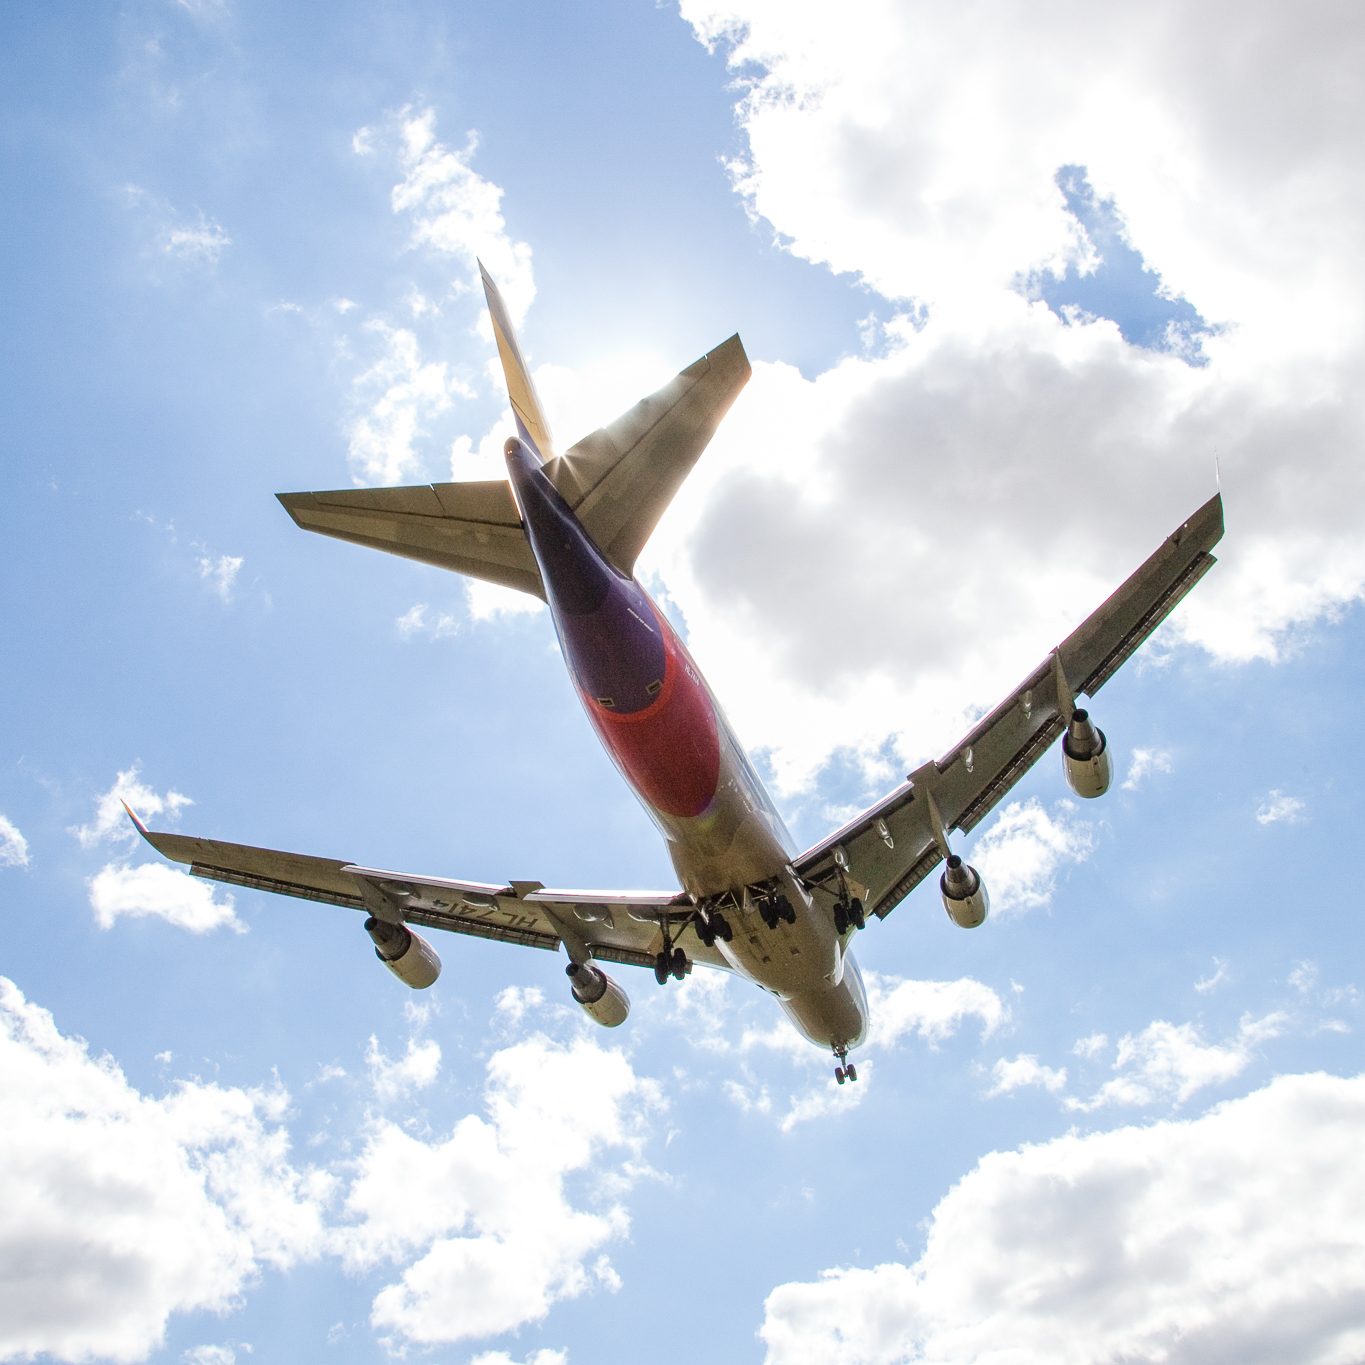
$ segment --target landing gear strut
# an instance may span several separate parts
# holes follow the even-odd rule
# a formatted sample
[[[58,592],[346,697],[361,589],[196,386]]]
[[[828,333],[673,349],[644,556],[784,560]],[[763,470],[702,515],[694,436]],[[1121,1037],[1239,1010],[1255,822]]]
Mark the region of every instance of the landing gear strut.
[[[838,1062],[835,1071],[835,1078],[839,1085],[857,1081],[857,1073],[856,1066],[847,1060],[848,1047],[844,1044],[835,1045],[833,1050]]]
[[[654,971],[656,981],[661,985],[666,984],[670,976],[681,981],[687,974],[690,965],[682,948],[674,945],[670,930],[670,925],[667,919],[661,919],[660,926],[663,938],[663,949],[655,956]]]
[[[692,922],[698,937],[704,946],[708,948],[712,947],[718,939],[728,942],[732,941],[734,934],[732,926],[721,911],[713,907],[704,911],[700,909],[694,913]]]
[[[842,937],[851,928],[862,930],[865,926],[865,914],[861,900],[854,898],[850,899],[842,899],[834,905],[834,921],[837,934]]]
[[[795,924],[797,918],[795,909],[785,894],[778,892],[760,899],[757,902],[760,915],[766,927],[774,930],[780,922]]]

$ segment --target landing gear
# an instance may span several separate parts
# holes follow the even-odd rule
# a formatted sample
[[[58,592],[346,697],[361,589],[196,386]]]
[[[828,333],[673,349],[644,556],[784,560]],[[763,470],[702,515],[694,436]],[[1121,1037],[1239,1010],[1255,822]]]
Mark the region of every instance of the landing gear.
[[[779,923],[795,924],[797,918],[795,909],[786,895],[780,892],[764,897],[757,902],[760,915],[766,927],[771,930],[776,928]]]
[[[689,965],[684,952],[679,946],[670,950],[666,949],[655,955],[654,972],[657,982],[661,985],[666,984],[670,976],[681,981],[687,974]]]
[[[656,980],[660,985],[666,984],[670,976],[682,981],[690,969],[690,965],[682,948],[674,946],[670,931],[670,923],[665,919],[661,919],[660,926],[663,937],[663,948],[654,958],[654,972]]]
[[[862,930],[865,926],[865,913],[861,900],[855,898],[836,902],[834,909],[834,921],[837,934],[842,937],[851,928]]]
[[[705,947],[712,948],[718,939],[727,942],[733,941],[734,930],[720,910],[712,909],[705,912],[698,910],[694,915],[692,922],[699,939]]]
[[[853,1063],[847,1061],[847,1045],[839,1044],[833,1049],[838,1062],[835,1071],[835,1079],[839,1085],[843,1085],[847,1082],[856,1082],[858,1078],[856,1067]]]

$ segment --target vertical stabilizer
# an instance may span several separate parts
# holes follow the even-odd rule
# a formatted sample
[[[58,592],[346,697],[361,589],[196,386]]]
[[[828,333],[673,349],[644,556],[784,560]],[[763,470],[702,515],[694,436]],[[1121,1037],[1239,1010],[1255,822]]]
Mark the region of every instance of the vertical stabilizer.
[[[504,302],[495,284],[480,261],[479,266],[497,347],[504,372],[509,399],[521,440],[532,448],[543,463],[554,456],[552,438],[529,372],[523,358]]]

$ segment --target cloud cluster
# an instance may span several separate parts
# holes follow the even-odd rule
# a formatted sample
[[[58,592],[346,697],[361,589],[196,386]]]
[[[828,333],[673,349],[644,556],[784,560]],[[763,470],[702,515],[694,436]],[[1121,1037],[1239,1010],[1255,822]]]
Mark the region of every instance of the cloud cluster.
[[[866,759],[887,742],[907,765],[944,751],[980,707],[992,704],[1211,492],[1215,450],[1227,486],[1229,529],[1220,564],[1182,608],[1171,629],[1223,661],[1280,657],[1296,630],[1360,596],[1365,582],[1365,468],[1352,454],[1365,440],[1365,412],[1355,379],[1365,358],[1356,226],[1365,212],[1365,172],[1351,130],[1365,115],[1365,30],[1330,0],[1292,12],[1268,2],[1208,5],[1193,19],[1175,1],[1104,14],[1076,2],[992,16],[992,42],[981,43],[977,12],[878,0],[832,23],[820,5],[769,0],[685,0],[682,14],[736,69],[744,153],[731,169],[746,206],[792,253],[854,276],[875,295],[883,347],[809,377],[763,362],[718,437],[651,560],[689,623],[696,651],[747,740],[769,750],[784,786],[803,789],[840,745]],[[1068,207],[1058,175],[1080,165],[1164,290],[1187,298],[1216,328],[1197,367],[1180,352],[1133,345],[1111,319],[1055,313],[1020,281],[1094,264],[1094,246]]]
[[[110,929],[120,917],[155,917],[196,934],[224,927],[245,933],[245,927],[236,915],[231,893],[161,861],[132,864],[125,858],[108,863],[88,881],[90,903],[100,928]],[[173,790],[162,795],[141,780],[139,765],[119,772],[110,788],[97,798],[93,820],[70,831],[85,849],[108,844],[125,846],[130,852],[140,839],[126,813],[125,803],[143,817],[166,816],[173,823],[183,808],[194,803],[188,796]]]
[[[1357,1310],[1365,1277],[1365,1180],[1356,1155],[1365,1114],[1365,1079],[1306,1075],[1279,1078],[1258,1092],[1215,1108],[1198,1119],[1058,1139],[984,1157],[938,1204],[929,1223],[922,1255],[913,1263],[829,1269],[815,1282],[781,1284],[768,1295],[762,1329],[769,1365],[800,1365],[837,1359],[850,1365],[887,1365],[933,1361],[945,1365],[1044,1359],[1078,1365],[1100,1360],[1163,1360],[1190,1365],[1234,1359],[1327,1365],[1365,1355],[1365,1327]]]
[[[280,1090],[229,1088],[186,1081],[159,1100],[137,1092],[110,1058],[92,1056],[83,1040],[61,1036],[50,1014],[27,1000],[13,983],[0,977],[0,1264],[0,1357],[51,1354],[63,1359],[138,1360],[161,1342],[169,1314],[196,1309],[226,1310],[263,1265],[283,1268],[320,1254],[329,1176],[292,1165],[283,1121],[289,1098]]]
[[[0,866],[25,867],[29,865],[29,853],[27,840],[20,830],[8,817],[0,813]]]
[[[357,1164],[343,1208],[348,1222],[337,1232],[336,1245],[348,1264],[358,1268],[398,1262],[402,1274],[375,1296],[371,1324],[391,1340],[428,1346],[495,1335],[543,1318],[554,1302],[620,1284],[603,1250],[628,1229],[628,1216],[619,1198],[626,1185],[601,1182],[586,1200],[575,1200],[569,1186],[611,1153],[639,1153],[660,1095],[654,1085],[636,1075],[623,1055],[585,1038],[564,1046],[535,1034],[496,1053],[489,1061],[485,1117],[469,1114],[444,1138],[423,1142],[387,1120],[376,1123]],[[395,1199],[395,1181],[413,1197]]]
[[[327,1168],[302,1166],[290,1155],[290,1098],[279,1084],[251,1090],[182,1080],[160,1099],[135,1090],[111,1058],[93,1056],[83,1040],[62,1036],[51,1015],[0,977],[0,1262],[12,1269],[0,1283],[0,1358],[45,1353],[61,1359],[140,1360],[162,1341],[170,1315],[198,1309],[229,1310],[261,1271],[334,1256],[350,1271],[385,1269],[395,1277],[374,1299],[370,1322],[395,1348],[488,1338],[539,1321],[556,1301],[621,1287],[606,1250],[629,1229],[624,1197],[645,1167],[642,1153],[662,1101],[656,1084],[637,1075],[623,1055],[585,1037],[565,1046],[537,1034],[516,1041],[488,1059],[482,1114],[465,1115],[444,1135],[423,1139],[372,1112],[359,1156],[335,1155]],[[372,1038],[367,1057],[377,1092],[429,1085],[440,1059],[436,1044],[412,1045],[395,1064]],[[186,1360],[227,1362],[249,1346],[197,1345]],[[529,1365],[553,1365],[558,1352],[531,1353]],[[404,1071],[401,1085],[376,1073]]]

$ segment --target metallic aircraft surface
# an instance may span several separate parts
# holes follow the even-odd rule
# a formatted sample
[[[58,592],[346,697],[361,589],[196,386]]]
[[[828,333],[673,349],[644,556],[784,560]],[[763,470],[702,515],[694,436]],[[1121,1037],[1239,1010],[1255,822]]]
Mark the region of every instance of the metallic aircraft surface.
[[[629,1012],[627,995],[599,964],[609,962],[652,968],[660,984],[684,977],[696,963],[735,971],[771,993],[807,1039],[834,1052],[838,1082],[857,1079],[847,1054],[867,1036],[869,1006],[851,944],[870,919],[882,919],[942,861],[942,901],[956,925],[976,928],[987,916],[988,898],[979,874],[951,850],[950,835],[972,830],[1055,740],[1060,739],[1065,773],[1076,794],[1095,798],[1110,785],[1107,739],[1075,699],[1096,693],[1215,561],[1209,552],[1223,532],[1221,499],[1216,495],[1177,529],[1136,572],[943,757],[920,767],[885,798],[809,849],[797,849],[684,643],[633,576],[634,563],[656,522],[751,373],[740,339],[734,335],[611,424],[558,455],[501,297],[485,271],[483,280],[518,434],[505,442],[506,480],[279,495],[298,526],[534,593],[547,603],[569,671],[592,727],[665,839],[681,889],[657,893],[560,890],[530,880],[492,884],[404,874],[358,864],[166,833],[137,828],[161,853],[207,878],[360,910],[378,957],[411,988],[427,988],[439,976],[439,957],[414,927],[441,929],[567,953],[571,994],[598,1024],[618,1026]]]

